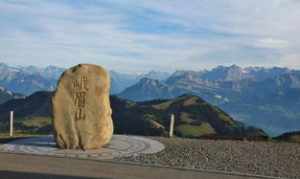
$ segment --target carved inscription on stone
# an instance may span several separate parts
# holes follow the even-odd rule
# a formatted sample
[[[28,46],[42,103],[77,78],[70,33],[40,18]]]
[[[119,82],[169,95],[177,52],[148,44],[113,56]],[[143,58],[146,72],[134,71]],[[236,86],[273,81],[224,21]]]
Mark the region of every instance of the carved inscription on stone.
[[[73,99],[75,106],[75,119],[76,121],[81,120],[85,120],[86,116],[85,112],[86,100],[86,96],[88,89],[88,80],[87,76],[80,76],[78,79],[74,80],[73,81],[73,88],[74,90]]]
[[[57,88],[52,98],[53,117],[54,133],[56,142],[59,148],[66,149],[80,149],[84,150],[95,149],[99,149],[110,141],[113,134],[113,122],[111,117],[112,113],[109,97],[110,85],[110,77],[106,70],[100,66],[89,64],[79,64],[65,71],[60,78]]]

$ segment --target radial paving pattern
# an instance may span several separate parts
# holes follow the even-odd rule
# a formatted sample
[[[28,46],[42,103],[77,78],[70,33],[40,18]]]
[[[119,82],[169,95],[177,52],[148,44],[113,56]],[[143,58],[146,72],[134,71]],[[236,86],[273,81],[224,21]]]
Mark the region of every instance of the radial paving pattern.
[[[134,136],[114,135],[109,145],[106,146],[101,149],[97,150],[89,150],[85,151],[79,150],[62,150],[57,148],[52,135],[51,136],[33,137],[25,139],[20,139],[6,144],[0,145],[0,151],[18,153],[24,153],[40,155],[60,156],[65,157],[83,158],[98,159],[100,160],[105,159],[112,159],[118,157],[131,156],[135,156],[141,154],[146,154],[155,153],[160,151],[164,149],[164,145],[159,142],[152,140],[147,138]]]

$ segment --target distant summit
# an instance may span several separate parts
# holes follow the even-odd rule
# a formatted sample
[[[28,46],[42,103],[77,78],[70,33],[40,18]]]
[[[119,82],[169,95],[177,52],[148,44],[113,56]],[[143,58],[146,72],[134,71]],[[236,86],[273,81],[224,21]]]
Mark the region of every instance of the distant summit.
[[[139,79],[145,78],[152,79],[160,81],[164,81],[165,80],[169,77],[170,77],[171,74],[167,72],[164,72],[156,71],[153,70],[149,72],[138,76]]]
[[[175,96],[172,91],[172,89],[162,83],[158,80],[146,78],[142,78],[139,82],[132,86],[126,89],[121,93],[118,96],[128,99],[134,100],[137,101],[146,101],[156,99],[166,99],[171,98]]]
[[[111,81],[112,85],[111,86],[111,94],[116,94],[120,93],[126,89],[127,88],[139,82],[141,79],[146,78],[154,80],[163,81],[167,79],[171,74],[167,73],[168,72],[151,71],[147,73],[138,75],[139,74],[125,74],[120,72],[112,71],[114,70],[110,71]]]

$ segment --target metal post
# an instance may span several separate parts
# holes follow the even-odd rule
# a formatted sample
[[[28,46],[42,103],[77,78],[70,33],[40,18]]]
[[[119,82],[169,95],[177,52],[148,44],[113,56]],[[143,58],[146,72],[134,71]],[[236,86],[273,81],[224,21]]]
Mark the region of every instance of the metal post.
[[[169,137],[173,137],[174,126],[175,120],[175,115],[173,114],[171,115],[170,126],[169,133]]]
[[[14,116],[14,112],[12,111],[10,111],[10,135],[12,138],[13,134],[13,122],[14,118],[13,120]]]

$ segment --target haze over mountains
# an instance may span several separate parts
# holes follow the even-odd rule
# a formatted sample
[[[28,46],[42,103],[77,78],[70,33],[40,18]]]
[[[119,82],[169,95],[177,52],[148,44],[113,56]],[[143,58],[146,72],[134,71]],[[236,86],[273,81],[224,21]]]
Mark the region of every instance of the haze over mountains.
[[[51,66],[49,66],[45,68],[39,68],[34,66],[20,67],[13,67],[6,65],[8,64],[0,63],[0,86],[4,87],[16,93],[20,93],[23,94],[28,95],[36,91],[45,90],[54,90],[57,82],[57,80],[61,74],[64,70],[65,69],[57,67]]]
[[[177,71],[172,74],[165,72],[158,72],[152,71],[145,74],[124,74],[120,72],[111,71],[111,82],[112,84],[111,93],[116,94],[120,97],[136,101],[140,101],[171,98],[182,95],[186,93],[196,95],[219,107],[236,119],[261,128],[274,135],[289,131],[294,131],[300,129],[300,90],[300,71],[277,67],[271,68],[254,67],[244,68],[234,65],[227,67],[223,66],[219,66],[211,70],[191,71]],[[32,66],[26,67],[11,67],[2,63],[0,66],[0,86],[1,86],[15,93],[20,93],[28,95],[36,91],[45,90],[52,91],[55,87],[57,80],[64,69],[52,66],[43,69]]]
[[[49,66],[45,68],[41,68],[34,66],[28,66],[22,67],[24,66],[13,67],[8,65],[4,63],[0,63],[0,86],[4,87],[14,92],[29,95],[37,91],[45,90],[50,91],[54,90],[58,79],[65,69],[59,67],[53,66]],[[149,73],[141,74],[128,74],[114,71],[110,71],[112,87],[111,92],[112,94],[116,94],[122,92],[126,88],[136,83],[141,79],[145,77],[153,79],[164,80],[168,78],[172,74],[165,72],[160,72],[150,71]]]

